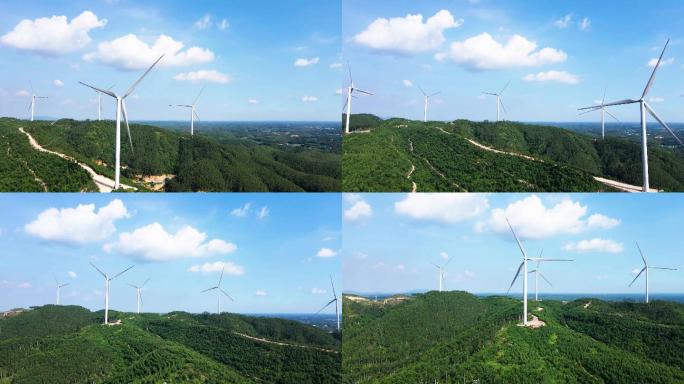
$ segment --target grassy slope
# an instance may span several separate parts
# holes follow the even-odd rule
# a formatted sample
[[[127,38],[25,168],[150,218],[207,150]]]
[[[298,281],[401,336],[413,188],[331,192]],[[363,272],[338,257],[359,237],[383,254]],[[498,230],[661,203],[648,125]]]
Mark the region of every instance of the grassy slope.
[[[276,334],[275,340],[290,342],[296,340],[303,345],[334,349],[339,348],[339,342],[330,335],[312,327],[279,319],[267,319],[225,314],[220,316],[208,315],[193,315],[179,312],[167,315],[135,315],[111,311],[111,319],[123,319],[123,325],[105,327],[101,325],[102,312],[93,313],[81,307],[48,305],[13,317],[0,320],[0,380],[16,383],[158,383],[162,382],[217,383],[279,382],[286,383],[325,383],[339,380],[339,355],[315,350],[260,343],[235,335],[234,331],[264,338]],[[283,327],[293,331],[288,333]]]
[[[538,329],[529,329],[516,326],[520,303],[511,299],[496,297],[481,299],[462,292],[437,293],[432,292],[400,305],[361,304],[345,299],[344,359],[343,363],[344,381],[348,383],[396,383],[415,382],[432,383],[435,379],[442,383],[461,383],[464,378],[486,382],[527,383],[572,383],[681,382],[684,378],[684,366],[681,351],[684,340],[684,305],[656,301],[650,304],[611,303],[594,300],[588,308],[584,308],[585,299],[566,304],[556,301],[542,301],[543,311],[536,311],[538,305],[532,304],[530,309],[548,325]]]

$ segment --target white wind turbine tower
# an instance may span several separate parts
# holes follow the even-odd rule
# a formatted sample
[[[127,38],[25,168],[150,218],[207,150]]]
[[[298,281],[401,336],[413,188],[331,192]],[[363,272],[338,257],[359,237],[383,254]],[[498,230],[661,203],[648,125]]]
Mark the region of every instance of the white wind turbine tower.
[[[539,277],[540,277],[544,280],[551,286],[553,286],[551,282],[541,273],[540,268],[542,262],[541,260],[537,260],[535,269],[534,269],[528,272],[531,273],[529,274],[534,273],[535,277],[535,301],[539,301],[538,296],[539,288],[538,290]],[[543,249],[540,253],[539,259],[540,258],[541,258],[543,251]]]
[[[634,283],[643,272],[646,272],[645,277],[646,293],[646,297],[645,302],[649,304],[649,269],[673,270],[678,270],[674,268],[660,267],[652,266],[648,265],[647,261],[637,242],[636,244],[643,262],[645,266],[641,270],[628,286],[631,287],[633,283]]]
[[[125,98],[131,94],[143,79],[163,57],[163,53],[143,74],[135,83],[134,82],[122,97],[109,90],[104,90],[79,81],[80,84],[84,85],[104,94],[108,95],[116,99],[117,103],[116,114],[115,164],[115,184],[114,189],[118,189],[120,185],[120,148],[121,134],[120,130],[121,122],[121,116],[122,114],[125,121],[131,150],[133,150],[132,142],[125,104]]]
[[[601,112],[601,123],[602,139],[605,139],[605,114],[607,114],[617,121],[619,124],[620,120],[618,119],[607,110],[603,105],[605,102],[606,90],[604,90],[603,98],[599,104],[602,106],[596,109],[589,110],[585,112],[580,113],[580,115],[586,114],[598,110],[602,111]]]
[[[523,325],[527,326],[528,322],[527,318],[528,310],[527,312],[528,302],[528,278],[527,261],[574,261],[570,259],[553,259],[537,257],[539,258],[528,257],[521,242],[507,218],[506,219],[509,227],[518,245],[523,257],[523,259],[507,291],[507,295],[523,269]]]
[[[427,122],[427,116],[428,102],[431,97],[435,96],[440,93],[442,92],[440,91],[439,91],[435,93],[428,95],[420,86],[418,87],[423,94],[424,96],[424,122]]]
[[[340,321],[339,310],[338,306],[339,302],[337,297],[332,278],[332,276],[330,276],[330,280],[331,286],[333,293],[333,299],[330,301],[318,311],[317,310],[316,315],[325,309],[329,306],[334,303],[335,305],[336,316],[337,324],[337,330],[339,333],[340,329]]]
[[[59,305],[60,303],[60,294],[61,288],[67,286],[71,284],[69,283],[61,284],[55,277],[56,287],[56,305]]]
[[[505,90],[506,90],[510,83],[510,80],[498,93],[494,93],[484,92],[483,93],[487,95],[495,96],[497,101],[496,100],[497,106],[497,116],[496,121],[499,122],[500,120],[500,108],[503,108],[504,112],[507,112],[502,100],[502,95]]]
[[[647,134],[646,111],[656,120],[660,123],[660,125],[668,131],[683,148],[684,143],[660,117],[656,113],[645,100],[652,86],[656,76],[656,73],[661,63],[664,54],[670,40],[668,39],[665,45],[643,92],[639,99],[628,99],[607,103],[602,103],[596,106],[581,108],[578,110],[597,110],[609,106],[632,104],[638,103],[640,108],[640,114],[642,141],[642,156],[643,178],[643,192],[649,192],[649,187],[648,157],[647,146]]]
[[[115,275],[111,277],[98,268],[92,263],[90,263],[92,267],[96,269],[105,279],[105,313],[104,324],[108,324],[109,297],[109,289],[111,280],[112,280],[121,275],[129,270],[134,267],[133,265],[123,270]]]
[[[438,270],[439,289],[439,293],[443,291],[443,286],[444,272],[444,268],[450,263],[451,259],[450,257],[444,264],[440,266],[440,265],[433,263],[430,264],[434,265]]]
[[[200,292],[201,293],[207,292],[213,290],[217,290],[218,306],[218,312],[216,313],[220,314],[221,312],[221,294],[225,295],[227,297],[232,301],[234,301],[232,297],[221,288],[221,284],[224,272],[223,268],[219,280],[216,286],[206,289]]]
[[[101,121],[101,100],[102,92],[98,90],[95,90],[98,96],[98,121]],[[109,91],[115,86],[113,85],[106,89]]]
[[[31,93],[32,91],[31,98],[31,102],[29,108],[31,112],[31,119],[30,121],[34,122],[34,113],[35,109],[36,99],[45,99],[49,98],[46,96],[42,96],[36,95],[36,94],[30,81]]]
[[[349,129],[350,125],[351,105],[354,92],[358,92],[369,95],[373,95],[372,93],[356,88],[354,84],[350,66],[348,62],[349,81],[349,85],[347,88],[347,96],[343,111],[346,107],[346,113],[345,134],[351,133]]]
[[[136,289],[137,309],[137,313],[140,314],[140,310],[142,302],[142,290],[143,288],[147,283],[150,279],[148,278],[142,285],[138,286],[132,284],[128,284],[132,287]]]
[[[176,105],[174,106],[179,107],[189,108],[191,117],[190,122],[191,122],[190,127],[190,132],[192,137],[194,134],[194,120],[196,117],[198,121],[200,120],[195,107],[197,102],[205,87],[202,87],[200,91],[194,101],[189,105]],[[169,105],[171,107],[175,105],[170,105]]]

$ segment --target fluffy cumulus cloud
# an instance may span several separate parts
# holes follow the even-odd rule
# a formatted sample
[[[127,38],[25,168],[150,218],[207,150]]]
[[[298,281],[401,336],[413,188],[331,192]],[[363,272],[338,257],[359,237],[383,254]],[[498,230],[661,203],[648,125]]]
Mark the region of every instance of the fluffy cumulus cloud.
[[[266,219],[269,215],[270,212],[268,207],[267,206],[263,206],[256,214],[256,218],[260,220]]]
[[[435,58],[439,61],[451,61],[473,71],[500,70],[519,67],[532,67],[563,62],[567,59],[567,54],[561,50],[548,47],[538,49],[538,44],[520,35],[514,35],[507,40],[505,44],[497,42],[490,34],[486,32],[459,42],[453,42],[447,51],[436,53]]]
[[[314,57],[309,59],[303,58],[299,58],[294,62],[294,66],[297,67],[305,67],[314,65],[318,63],[319,63],[319,57]]]
[[[332,69],[336,69],[344,67],[342,63],[333,63],[328,66]]]
[[[454,16],[447,10],[441,10],[423,22],[423,15],[419,14],[387,19],[379,18],[374,21],[363,31],[353,37],[353,42],[381,52],[403,55],[409,55],[434,50],[445,42],[444,31],[453,28],[458,28],[464,20],[455,20]]]
[[[188,271],[194,273],[214,273],[224,271],[224,274],[228,275],[237,276],[243,275],[245,272],[244,267],[235,264],[231,262],[227,262],[217,261],[218,262],[206,263],[197,265],[193,265],[187,269]]]
[[[586,219],[588,208],[567,198],[548,208],[537,195],[532,195],[521,200],[516,201],[503,208],[492,209],[489,219],[477,223],[475,227],[477,232],[493,232],[506,236],[510,236],[510,230],[506,221],[507,217],[519,237],[530,239],[541,239],[563,234],[576,234],[591,229],[606,229],[616,225],[617,220],[601,215],[593,215]]]
[[[351,222],[360,220],[360,219],[372,216],[373,211],[371,205],[366,202],[359,194],[345,194],[344,198],[345,202],[349,207],[343,211],[344,219]]]
[[[577,75],[570,73],[566,71],[562,71],[550,70],[552,71],[541,72],[534,74],[529,74],[523,77],[523,81],[534,82],[555,82],[565,84],[573,85],[579,83],[580,79]]]
[[[205,14],[205,15],[194,23],[195,28],[200,29],[200,30],[209,28],[212,24],[212,16],[209,14]]]
[[[242,206],[231,210],[230,215],[236,217],[245,217],[249,214],[251,206],[251,203],[246,203]]]
[[[253,105],[259,104],[259,100],[255,99],[249,99],[248,98],[247,103]]]
[[[306,103],[310,103],[318,101],[318,98],[319,97],[306,95],[301,97],[301,101]]]
[[[662,60],[660,66],[664,66],[672,64],[675,62],[675,58],[668,58]],[[651,59],[650,59],[648,63],[647,62],[648,67],[654,68],[656,65],[658,61],[658,58],[653,58]]]
[[[72,271],[68,271],[67,273],[70,278],[76,278],[77,276],[77,274],[76,273]]]
[[[262,297],[267,296],[267,292],[263,290],[258,290],[255,292],[255,296],[259,296]]]
[[[624,249],[623,244],[610,240],[598,238],[595,238],[590,240],[582,240],[578,242],[574,242],[566,243],[562,248],[563,250],[581,253],[593,252],[608,253],[621,253]]]
[[[0,43],[19,49],[30,51],[45,55],[55,56],[79,50],[87,46],[91,40],[89,33],[92,29],[105,27],[107,19],[99,19],[93,12],[85,11],[78,16],[69,21],[66,16],[43,17],[32,20],[25,19],[21,21],[9,32],[0,37]]]
[[[87,61],[98,61],[121,70],[138,70],[147,68],[158,59],[160,55],[165,54],[164,58],[159,62],[158,66],[175,67],[203,64],[214,60],[215,54],[209,49],[194,46],[184,50],[184,44],[167,35],[160,35],[151,45],[144,41],[134,34],[129,34],[112,40],[99,43],[96,51],[84,55],[83,59]]]
[[[413,219],[433,221],[445,223],[455,223],[474,218],[486,211],[489,207],[488,199],[483,195],[479,194],[457,193],[452,194],[442,193],[422,193],[418,194],[407,194],[404,199],[394,204],[395,212],[400,215],[409,217]]]
[[[338,252],[333,250],[329,248],[322,248],[317,252],[316,256],[320,258],[331,258],[337,256]]]
[[[35,220],[25,225],[24,229],[27,234],[46,240],[77,244],[82,244],[104,240],[116,232],[115,221],[128,217],[128,211],[121,200],[115,199],[108,204],[96,210],[95,204],[80,204],[75,208],[50,208],[40,213]]]
[[[64,86],[64,82],[58,79],[55,79],[53,82],[53,84],[57,87],[62,87]]]
[[[403,85],[406,87],[412,87],[413,85],[412,81],[406,79],[402,81]]]
[[[589,18],[585,17],[578,23],[578,26],[580,30],[586,30],[591,26],[591,22]]]
[[[206,257],[216,255],[224,255],[234,252],[237,248],[235,244],[219,239],[208,240],[206,234],[190,226],[185,226],[173,233],[168,232],[161,224],[156,222],[136,229],[132,232],[125,232],[120,234],[116,242],[106,244],[103,248],[107,252],[116,252],[149,261],[167,261],[188,258]]]
[[[178,81],[205,82],[209,82],[221,84],[225,84],[230,82],[232,78],[228,75],[214,70],[200,70],[184,73],[179,73],[173,77]]]
[[[572,22],[573,16],[572,14],[568,14],[555,21],[554,20],[554,24],[557,28],[564,29],[570,26]]]

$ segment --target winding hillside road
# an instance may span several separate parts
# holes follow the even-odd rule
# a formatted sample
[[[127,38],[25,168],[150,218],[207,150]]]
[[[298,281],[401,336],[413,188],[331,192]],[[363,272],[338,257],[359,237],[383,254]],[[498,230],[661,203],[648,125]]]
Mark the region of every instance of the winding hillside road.
[[[39,151],[55,155],[67,160],[75,162],[89,174],[91,178],[98,188],[99,192],[110,192],[114,189],[115,181],[97,173],[89,166],[83,163],[77,161],[73,158],[64,154],[46,149],[39,144],[32,136],[21,127],[17,128],[27,136],[32,147]],[[122,188],[136,190],[136,188],[124,184],[120,184]]]
[[[339,352],[335,350],[321,348],[309,346],[279,342],[252,336],[238,332],[232,332],[236,335],[255,341],[270,344],[293,347],[316,350],[329,353],[333,353],[338,354]]]

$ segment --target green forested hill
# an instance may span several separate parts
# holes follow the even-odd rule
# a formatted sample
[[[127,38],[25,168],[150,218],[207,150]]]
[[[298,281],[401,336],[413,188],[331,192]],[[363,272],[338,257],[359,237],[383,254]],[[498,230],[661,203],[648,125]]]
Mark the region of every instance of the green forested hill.
[[[637,144],[620,138],[607,137],[605,141],[559,128],[508,122],[493,123],[458,120],[450,123],[436,122],[426,123],[401,119],[391,119],[380,122],[369,132],[345,136],[343,144],[343,191],[410,191],[415,181],[418,191],[546,191],[550,192],[603,191],[611,189],[593,180],[594,175],[634,185],[642,185],[641,149]],[[649,164],[652,187],[669,191],[684,191],[684,153],[667,150],[653,146],[649,148]],[[485,150],[467,141],[468,139],[500,151],[528,156],[537,160]],[[416,169],[407,177],[414,165]]]
[[[144,176],[173,175],[163,188],[168,191],[339,191],[341,181],[340,154],[308,148],[258,145],[246,141],[228,140],[200,135],[190,136],[169,130],[147,125],[131,124],[134,151],[129,148],[125,127],[122,127],[122,182],[145,189]],[[23,164],[26,163],[40,175],[46,174],[61,179],[63,175],[70,180],[59,182],[54,189],[49,183],[50,190],[95,190],[95,185],[90,186],[87,173],[75,164],[52,155],[39,153],[30,147],[27,137],[17,130],[22,126],[44,147],[67,155],[90,166],[101,174],[113,178],[115,130],[113,121],[77,121],[65,119],[52,123],[43,121],[30,122],[3,117],[0,121],[0,137],[3,141],[2,156],[15,156],[0,165],[0,190],[43,190]],[[50,165],[49,173],[41,171],[43,162]],[[85,181],[72,181],[76,176],[85,177]],[[8,146],[16,147],[9,152],[5,151]],[[16,159],[15,153],[19,153],[24,157]]]
[[[93,313],[81,307],[48,305],[0,320],[0,383],[289,383],[335,383],[341,380],[338,336],[292,321],[268,318],[258,318],[231,314],[211,315],[195,315],[179,312],[162,315],[121,313],[110,310],[110,321],[122,320],[121,324],[107,326],[101,325],[103,311]]]
[[[348,383],[457,383],[478,381],[482,383],[667,383],[684,382],[684,305],[658,301],[649,304],[604,302],[596,299],[582,299],[567,303],[551,300],[530,303],[530,311],[547,325],[537,328],[526,328],[518,326],[522,304],[517,300],[501,297],[478,298],[465,292],[430,292],[402,302],[385,303],[344,296],[343,382]]]

